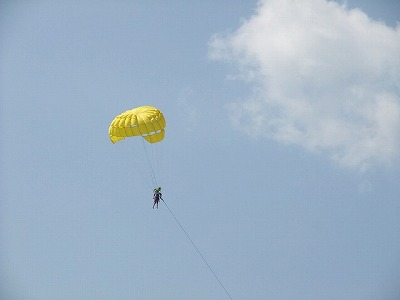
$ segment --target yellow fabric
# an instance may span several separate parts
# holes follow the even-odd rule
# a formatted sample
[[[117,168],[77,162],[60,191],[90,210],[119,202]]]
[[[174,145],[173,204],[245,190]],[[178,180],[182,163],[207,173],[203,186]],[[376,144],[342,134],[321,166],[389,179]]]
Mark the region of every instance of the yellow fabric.
[[[166,123],[165,119],[161,111],[154,107],[150,106],[141,106],[127,111],[115,117],[115,118],[111,123],[109,127],[109,135],[113,144],[128,137],[137,136],[142,136],[147,142],[152,143],[159,142],[164,139]]]

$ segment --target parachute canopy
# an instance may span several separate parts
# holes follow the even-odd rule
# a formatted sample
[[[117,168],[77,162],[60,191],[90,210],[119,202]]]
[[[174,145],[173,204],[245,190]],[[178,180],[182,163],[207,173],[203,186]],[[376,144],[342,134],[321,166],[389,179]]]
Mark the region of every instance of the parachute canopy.
[[[111,123],[109,127],[109,135],[113,144],[128,137],[137,136],[142,136],[148,143],[156,143],[163,140],[165,133],[166,122],[161,111],[154,107],[150,106],[141,106],[127,111],[115,117],[115,118]]]

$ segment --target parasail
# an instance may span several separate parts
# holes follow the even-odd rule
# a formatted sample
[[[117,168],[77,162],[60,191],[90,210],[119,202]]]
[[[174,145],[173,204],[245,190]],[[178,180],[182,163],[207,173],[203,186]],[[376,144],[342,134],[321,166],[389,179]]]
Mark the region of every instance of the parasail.
[[[113,144],[124,139],[127,137],[142,136],[148,143],[156,143],[161,141],[164,139],[166,123],[165,119],[161,111],[154,107],[150,106],[142,106],[129,110],[128,110],[114,118],[109,127],[109,135]]]

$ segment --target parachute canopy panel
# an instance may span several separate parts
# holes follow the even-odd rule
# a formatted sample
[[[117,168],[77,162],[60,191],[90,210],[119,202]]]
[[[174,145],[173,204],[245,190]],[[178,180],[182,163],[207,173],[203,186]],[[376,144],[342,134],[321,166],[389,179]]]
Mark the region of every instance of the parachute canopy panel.
[[[161,111],[154,107],[150,106],[141,106],[127,111],[115,117],[115,118],[111,123],[109,129],[109,135],[113,144],[128,137],[139,136],[143,137],[148,143],[156,143],[161,141],[164,139],[166,123],[165,119]]]

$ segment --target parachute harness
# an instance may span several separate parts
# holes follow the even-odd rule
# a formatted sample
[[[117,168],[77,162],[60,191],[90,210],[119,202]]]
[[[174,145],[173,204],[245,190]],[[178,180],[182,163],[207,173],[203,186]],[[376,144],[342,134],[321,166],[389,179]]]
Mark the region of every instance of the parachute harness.
[[[177,218],[171,210],[165,201],[162,198],[162,200],[173,217],[184,233],[189,240],[200,256],[209,269],[226,293],[229,298],[229,299],[233,300],[233,299],[226,288],[225,287],[222,283],[221,281],[216,274],[199,249],[193,241],[187,232],[181,224]]]

